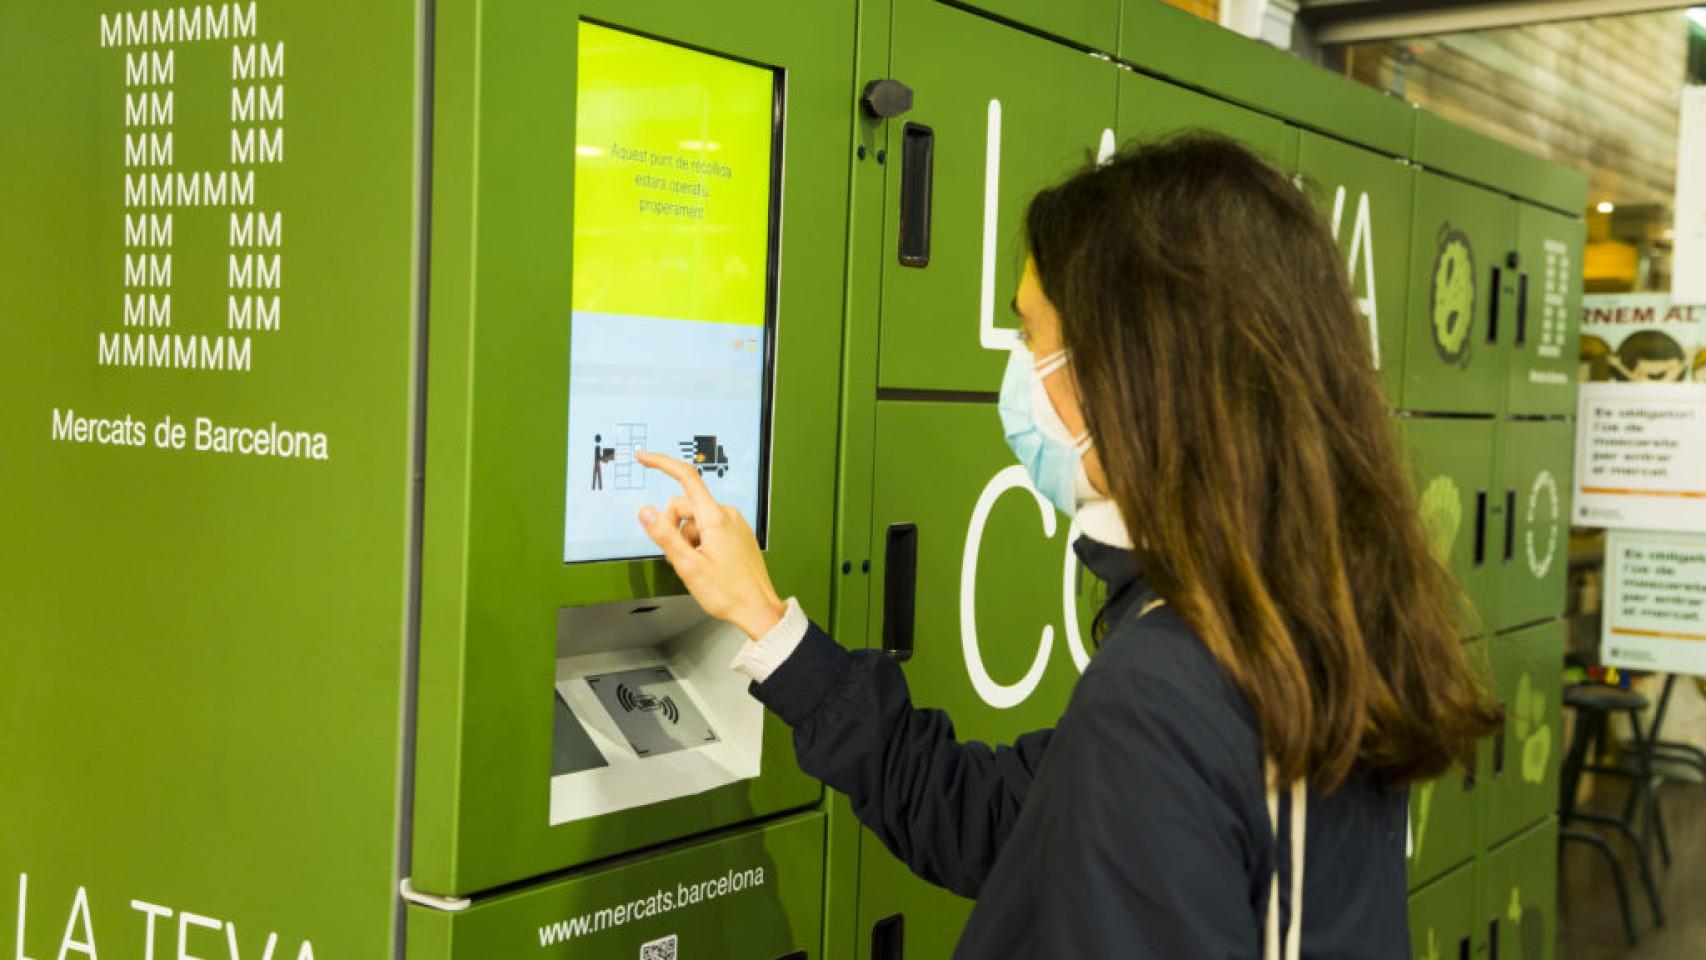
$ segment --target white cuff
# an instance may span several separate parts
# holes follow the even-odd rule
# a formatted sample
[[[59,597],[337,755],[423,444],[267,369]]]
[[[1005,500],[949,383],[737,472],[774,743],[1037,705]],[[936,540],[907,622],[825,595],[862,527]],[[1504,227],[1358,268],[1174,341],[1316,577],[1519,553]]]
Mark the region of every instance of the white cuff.
[[[809,623],[796,599],[791,597],[786,602],[786,611],[782,619],[762,637],[755,641],[746,643],[731,663],[731,668],[744,674],[756,683],[764,683],[769,677],[795,650],[806,634]]]

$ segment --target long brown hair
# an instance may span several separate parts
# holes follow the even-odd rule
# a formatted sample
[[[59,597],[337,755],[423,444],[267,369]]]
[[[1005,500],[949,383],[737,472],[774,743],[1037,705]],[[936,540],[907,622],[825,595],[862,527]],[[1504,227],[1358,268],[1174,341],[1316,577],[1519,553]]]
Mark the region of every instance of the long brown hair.
[[[1036,196],[1026,216],[1029,247],[1044,292],[1058,310],[1087,425],[1149,583],[1188,621],[1255,709],[1266,750],[1282,783],[1304,776],[1330,790],[1359,768],[1392,785],[1432,778],[1456,764],[1471,770],[1477,741],[1501,723],[1461,645],[1471,615],[1454,580],[1430,546],[1337,245],[1320,211],[1286,175],[1227,138],[1193,134],[1133,149]]]

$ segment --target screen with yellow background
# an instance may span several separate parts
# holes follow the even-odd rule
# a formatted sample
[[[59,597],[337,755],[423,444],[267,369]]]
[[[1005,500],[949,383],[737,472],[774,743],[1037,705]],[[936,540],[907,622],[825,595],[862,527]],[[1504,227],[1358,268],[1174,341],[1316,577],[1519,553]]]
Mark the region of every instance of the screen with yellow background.
[[[574,310],[762,326],[765,320],[769,259],[774,73],[765,69],[590,23],[581,23],[579,43],[573,279]]]

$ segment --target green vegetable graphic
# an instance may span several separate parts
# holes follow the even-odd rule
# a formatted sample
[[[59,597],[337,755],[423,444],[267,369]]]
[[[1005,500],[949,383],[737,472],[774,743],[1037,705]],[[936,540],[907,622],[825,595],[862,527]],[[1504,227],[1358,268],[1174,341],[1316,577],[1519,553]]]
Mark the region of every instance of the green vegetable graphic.
[[[1516,735],[1522,746],[1521,775],[1525,782],[1538,784],[1543,781],[1548,765],[1552,743],[1550,727],[1546,722],[1546,705],[1544,693],[1535,688],[1528,673],[1524,672],[1520,677],[1514,707],[1514,727]]]
[[[1439,475],[1429,482],[1421,495],[1420,510],[1421,516],[1437,558],[1443,563],[1449,560],[1462,519],[1462,507],[1460,490],[1451,476]]]
[[[1469,362],[1469,347],[1476,296],[1476,276],[1473,252],[1468,238],[1462,231],[1452,229],[1448,223],[1441,226],[1439,245],[1432,276],[1431,291],[1431,322],[1436,349],[1447,363],[1456,363],[1466,367]]]
[[[1420,857],[1427,828],[1435,782],[1430,782],[1418,788],[1413,819],[1412,857]]]

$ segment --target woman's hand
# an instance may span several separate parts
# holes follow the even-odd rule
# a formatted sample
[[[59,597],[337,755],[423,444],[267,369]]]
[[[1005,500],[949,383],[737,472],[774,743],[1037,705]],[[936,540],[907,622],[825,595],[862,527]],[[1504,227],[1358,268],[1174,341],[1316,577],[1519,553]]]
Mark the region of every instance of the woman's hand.
[[[643,451],[635,456],[641,464],[669,475],[681,485],[686,496],[673,497],[662,511],[648,505],[639,511],[639,521],[703,609],[710,615],[740,627],[753,641],[763,636],[783,618],[786,608],[774,589],[754,533],[737,509],[716,502],[694,466],[665,455]]]

